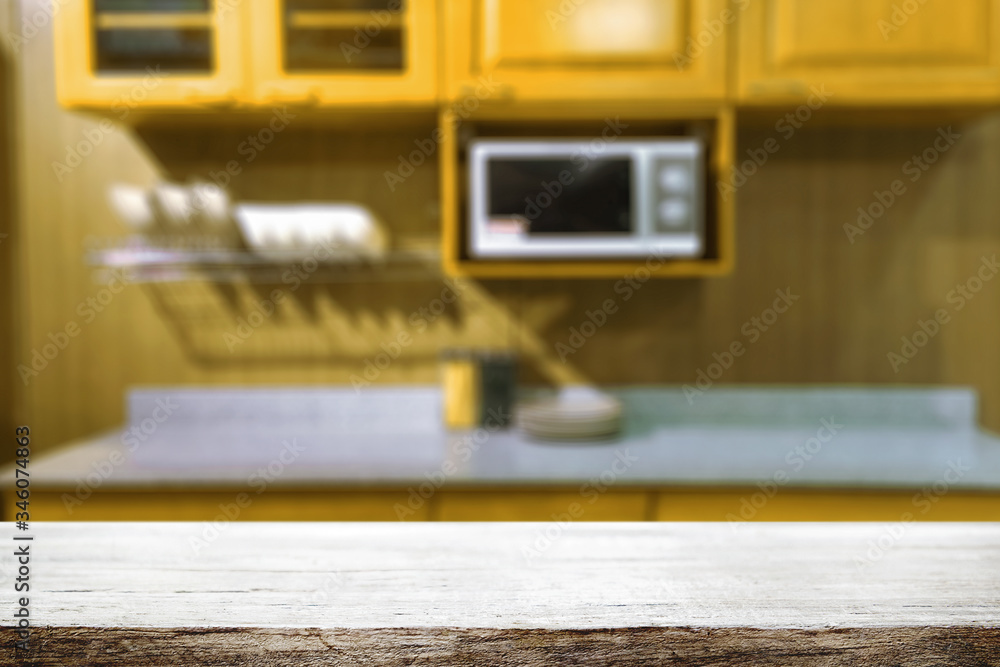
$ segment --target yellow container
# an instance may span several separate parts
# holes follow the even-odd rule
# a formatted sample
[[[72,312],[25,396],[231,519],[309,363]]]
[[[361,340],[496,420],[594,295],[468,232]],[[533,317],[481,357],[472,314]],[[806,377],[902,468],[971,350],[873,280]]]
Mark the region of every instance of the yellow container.
[[[443,366],[442,371],[444,418],[445,426],[451,429],[467,429],[475,427],[479,423],[481,398],[480,387],[479,366],[469,351],[448,351],[443,357]]]

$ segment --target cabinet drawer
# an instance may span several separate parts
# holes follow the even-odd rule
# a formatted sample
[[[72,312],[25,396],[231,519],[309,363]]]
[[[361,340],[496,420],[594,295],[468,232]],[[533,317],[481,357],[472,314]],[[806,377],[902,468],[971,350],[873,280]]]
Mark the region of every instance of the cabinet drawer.
[[[641,521],[646,519],[650,494],[642,491],[608,491],[600,494],[595,490],[568,489],[564,490],[541,490],[439,491],[432,501],[435,505],[434,518],[443,521],[566,521],[567,517],[574,521]]]
[[[944,494],[923,493],[919,490],[896,491],[820,490],[779,489],[769,496],[766,489],[749,487],[745,489],[685,490],[660,491],[656,501],[655,520],[666,521],[873,521],[904,522],[921,520],[942,521],[1000,521],[1000,494],[951,491]]]
[[[407,505],[407,493],[403,491],[286,491],[272,490],[258,495],[252,491],[245,493],[238,491],[98,491],[83,499],[71,491],[64,493],[34,491],[31,497],[31,516],[33,520],[54,521],[215,521],[394,521],[398,520],[397,509]],[[410,511],[409,520],[427,520],[428,514],[426,506]],[[12,512],[14,498],[8,494],[5,498],[7,511]]]

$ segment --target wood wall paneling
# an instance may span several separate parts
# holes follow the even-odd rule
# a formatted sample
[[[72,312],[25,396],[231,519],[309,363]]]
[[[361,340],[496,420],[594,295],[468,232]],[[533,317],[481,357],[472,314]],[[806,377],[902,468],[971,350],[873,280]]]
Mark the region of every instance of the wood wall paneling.
[[[537,382],[687,383],[736,340],[747,348],[718,383],[965,384],[980,390],[983,424],[1000,429],[1000,377],[995,343],[1000,333],[1000,281],[989,282],[909,361],[894,370],[886,357],[939,308],[951,308],[946,295],[978,270],[980,255],[995,252],[1000,242],[994,214],[1000,204],[1000,115],[992,114],[954,126],[962,137],[914,182],[905,165],[935,143],[940,127],[933,121],[911,126],[806,124],[789,137],[774,128],[786,111],[776,109],[773,119],[740,129],[736,154],[741,162],[773,137],[781,147],[738,188],[739,233],[734,274],[708,280],[651,281],[629,292],[616,279],[472,282],[455,308],[425,330],[411,351],[379,375],[378,382],[424,383],[438,381],[437,350],[450,345],[515,344],[525,355],[524,379]],[[121,423],[123,395],[130,385],[349,383],[379,346],[406,328],[410,314],[440,293],[443,282],[306,286],[232,355],[220,336],[250,309],[257,293],[252,286],[199,285],[125,289],[90,323],[76,309],[100,291],[82,257],[90,241],[126,234],[107,206],[104,190],[110,182],[151,183],[158,178],[204,177],[236,158],[245,168],[230,186],[238,197],[269,200],[308,198],[359,200],[377,210],[397,237],[437,232],[439,169],[430,159],[393,191],[383,177],[433,129],[433,121],[417,126],[292,126],[249,163],[237,150],[252,126],[147,128],[138,133],[117,124],[70,173],[57,175],[52,167],[99,126],[95,117],[60,109],[54,94],[51,31],[43,29],[24,45],[14,109],[23,120],[16,152],[21,219],[26,220],[19,242],[17,363],[24,363],[70,320],[80,323],[82,333],[21,391],[39,450]],[[899,178],[907,190],[851,244],[843,228]],[[619,308],[583,346],[561,359],[556,348],[607,298]],[[777,290],[790,290],[799,299],[776,323],[750,341],[748,323],[772,304]],[[21,0],[21,11],[38,9],[42,0]]]
[[[17,252],[20,236],[18,225],[18,204],[15,167],[16,117],[16,84],[18,73],[17,54],[9,39],[4,39],[0,45],[0,365],[4,370],[0,379],[0,433],[5,438],[12,436],[21,414],[21,397],[19,377],[13,370],[15,366],[15,349],[21,324],[16,304],[22,277],[19,272]],[[17,3],[4,3],[0,8],[0,35],[16,34],[17,18]],[[15,458],[11,447],[4,447],[0,453],[0,463]]]

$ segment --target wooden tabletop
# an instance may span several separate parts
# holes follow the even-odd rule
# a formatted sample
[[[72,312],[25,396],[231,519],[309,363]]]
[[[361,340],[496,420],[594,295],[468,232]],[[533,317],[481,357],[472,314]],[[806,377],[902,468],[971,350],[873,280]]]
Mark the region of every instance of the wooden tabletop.
[[[1000,665],[1000,524],[886,524],[554,523],[491,524],[241,523],[34,523],[28,532],[31,558],[30,616],[32,627],[26,664],[101,665],[144,664],[206,664],[302,665],[319,664],[603,664],[764,665],[854,664]],[[6,568],[2,607],[14,609],[14,568]],[[8,610],[2,623],[5,644],[15,644]]]

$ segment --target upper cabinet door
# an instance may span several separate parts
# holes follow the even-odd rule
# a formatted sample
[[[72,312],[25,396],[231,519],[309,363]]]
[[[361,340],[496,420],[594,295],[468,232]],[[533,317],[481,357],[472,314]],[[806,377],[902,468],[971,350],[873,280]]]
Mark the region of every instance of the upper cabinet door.
[[[252,63],[253,97],[257,104],[282,103],[348,104],[361,105],[385,103],[433,103],[436,99],[437,0],[252,0],[252,39],[246,52]]]
[[[494,96],[543,101],[588,100],[720,100],[726,96],[725,70],[727,43],[737,15],[726,0],[448,0],[441,5],[446,13],[448,61],[447,94],[454,100],[488,92]]]
[[[996,100],[1000,91],[1000,2],[996,0],[755,0],[743,13],[739,37],[739,99],[753,103],[802,100],[810,95],[813,86],[825,86],[833,104],[931,104]]]
[[[240,101],[246,92],[241,53],[245,13],[239,0],[64,0],[55,16],[55,54],[58,98],[63,105],[104,108],[123,118],[133,109],[140,107],[176,107],[203,104],[228,104]]]

